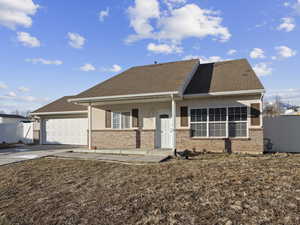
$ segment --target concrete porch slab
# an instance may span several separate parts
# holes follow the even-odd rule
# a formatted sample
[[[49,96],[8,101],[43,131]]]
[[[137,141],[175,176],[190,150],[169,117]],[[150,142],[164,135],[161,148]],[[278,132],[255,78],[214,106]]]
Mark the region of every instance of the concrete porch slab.
[[[74,149],[73,152],[80,153],[89,153],[108,154],[127,155],[149,155],[156,156],[154,155],[161,156],[171,156],[174,154],[172,150],[167,150],[149,149],[102,149],[97,150],[81,149]]]
[[[129,162],[135,162],[154,163],[158,163],[163,161],[170,157],[169,156],[155,155],[129,155],[105,154],[93,153],[73,152],[61,152],[63,153],[52,154],[52,156],[60,158],[76,159],[87,160],[97,160],[108,161]]]

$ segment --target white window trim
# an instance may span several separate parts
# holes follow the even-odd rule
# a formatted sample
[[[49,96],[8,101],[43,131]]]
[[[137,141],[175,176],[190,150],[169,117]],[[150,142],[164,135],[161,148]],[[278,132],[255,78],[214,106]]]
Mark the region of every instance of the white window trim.
[[[132,124],[132,112],[130,111],[111,111],[111,129],[116,130],[124,130],[133,129]],[[120,124],[119,128],[114,128],[113,125],[113,113],[120,113],[121,116],[123,112],[124,113],[129,113],[129,128],[122,128],[122,115],[120,119]]]
[[[200,136],[190,137],[193,139],[222,139],[226,138],[235,139],[249,139],[249,131],[251,123],[251,116],[249,111],[251,110],[249,105],[240,106],[236,105],[232,105],[227,106],[223,106],[207,107],[198,107],[194,106],[192,107],[188,107],[188,119],[189,124],[188,125],[190,130],[191,128],[191,123],[206,123],[207,125],[207,135],[205,136]],[[241,107],[239,108],[246,107],[247,107],[247,120],[245,121],[229,121],[228,114],[228,109],[233,107],[235,108],[237,107]],[[230,122],[234,123],[237,122],[241,122],[246,123],[246,127],[247,135],[244,137],[229,137],[229,124]],[[226,108],[226,121],[209,121],[209,109],[212,108]],[[226,136],[209,136],[209,124],[212,123],[222,123],[222,122],[226,124]],[[191,110],[193,110],[194,109],[207,109],[207,121],[203,122],[192,122],[191,119]]]

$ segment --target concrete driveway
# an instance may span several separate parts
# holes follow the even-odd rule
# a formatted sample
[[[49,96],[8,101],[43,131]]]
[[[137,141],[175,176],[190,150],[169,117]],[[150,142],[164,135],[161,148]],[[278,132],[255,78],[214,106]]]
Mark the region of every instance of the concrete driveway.
[[[43,145],[27,146],[23,146],[21,145],[15,148],[4,149],[0,149],[0,166],[3,165],[34,159],[35,159],[55,154],[60,153],[71,151],[75,148],[78,148],[78,146],[60,145]]]

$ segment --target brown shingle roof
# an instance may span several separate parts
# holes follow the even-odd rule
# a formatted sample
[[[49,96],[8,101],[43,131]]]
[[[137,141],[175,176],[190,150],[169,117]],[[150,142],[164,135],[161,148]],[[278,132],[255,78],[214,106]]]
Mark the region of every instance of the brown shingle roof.
[[[73,103],[69,103],[67,100],[75,96],[65,96],[40,108],[36,110],[33,112],[31,113],[35,113],[52,112],[57,112],[76,111],[83,111],[87,110],[87,107],[85,106],[77,105]]]
[[[184,94],[198,94],[214,92],[237,91],[245,90],[249,90],[264,89],[264,88],[260,81],[254,72],[252,68],[246,59],[241,59],[237,60],[227,61],[222,62],[203,64],[201,63],[191,81],[187,87]]]
[[[120,74],[109,79],[85,91],[74,97],[75,98],[86,98],[93,97],[112,96],[123,95],[136,94],[151,93],[162,92],[177,91],[184,82],[188,75],[199,62],[198,60],[185,60],[187,61],[182,61],[159,64],[148,65],[144,66],[133,67],[125,71]]]

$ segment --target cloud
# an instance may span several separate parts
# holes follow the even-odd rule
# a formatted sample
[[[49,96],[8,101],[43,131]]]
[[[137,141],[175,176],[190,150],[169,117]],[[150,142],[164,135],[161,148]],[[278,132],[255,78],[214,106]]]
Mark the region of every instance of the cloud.
[[[68,35],[69,41],[69,45],[74,48],[81,49],[85,43],[86,39],[82,36],[77,33],[73,33],[69,32]]]
[[[39,63],[47,65],[61,65],[64,63],[60,60],[48,60],[41,58],[29,58],[24,61],[29,62],[30,62],[34,64],[38,64]]]
[[[296,0],[298,1],[296,3],[292,5],[292,7],[296,12],[296,13],[300,14],[300,0]]]
[[[147,50],[154,53],[159,54],[161,53],[162,54],[180,53],[182,53],[182,48],[175,45],[161,44],[148,43]]]
[[[180,43],[183,39],[190,38],[203,38],[211,36],[216,40],[224,42],[230,39],[231,35],[228,29],[220,24],[223,22],[221,17],[217,16],[218,12],[204,9],[195,4],[187,4],[179,8],[171,9],[161,12],[159,2],[156,0],[135,0],[135,4],[133,7],[129,7],[128,11],[130,19],[130,26],[135,30],[135,34],[129,36],[126,41],[130,43],[143,39],[151,39],[163,41],[168,41],[174,43]]]
[[[288,32],[290,32],[294,30],[296,26],[295,23],[294,19],[290,17],[286,17],[281,19],[282,23],[277,27],[277,31],[278,30],[282,31],[281,30]]]
[[[167,6],[169,9],[174,9],[172,8],[177,7],[186,3],[188,1],[186,0],[164,0],[164,2]]]
[[[200,63],[210,63],[224,61],[228,60],[226,59],[222,59],[222,57],[218,56],[212,56],[208,57],[195,55],[188,55],[184,57],[183,60],[198,59],[200,60]]]
[[[286,7],[288,7],[292,4],[289,2],[285,2],[282,4]]]
[[[95,71],[97,69],[91,64],[86,64],[80,67],[81,72],[82,71],[87,72],[91,71]]]
[[[265,58],[264,52],[265,51],[259,48],[254,48],[250,53],[250,57],[254,59],[263,58]]]
[[[273,70],[267,63],[259,63],[255,65],[254,65],[253,69],[259,77],[260,76],[264,76],[271,75]]]
[[[118,72],[122,70],[122,67],[120,65],[116,64],[115,64],[110,68],[102,68],[102,71],[107,72]]]
[[[7,27],[11,29],[15,29],[17,27],[15,26],[31,27],[32,23],[32,21],[31,16],[35,15],[36,12],[39,7],[39,5],[34,3],[32,0],[0,0],[0,25]]]
[[[227,53],[227,55],[233,55],[237,53],[237,50],[233,49],[230,49]]]
[[[0,83],[0,89],[7,89],[8,88],[6,84],[1,82]]]
[[[8,93],[5,95],[8,97],[16,97],[17,96],[15,92],[12,91]]]
[[[31,90],[29,88],[22,86],[18,88],[18,91],[23,92],[28,92]]]
[[[37,38],[30,35],[29,33],[25,32],[18,32],[17,34],[17,38],[19,42],[21,42],[23,46],[30,47],[40,47],[41,43],[40,42]]]
[[[266,96],[265,96],[267,101],[269,101],[273,100],[278,96],[284,101],[294,101],[298,103],[296,104],[300,104],[300,89],[296,88],[298,89],[292,88],[288,88],[290,89],[283,89],[273,90],[269,90],[266,92]]]
[[[105,17],[109,16],[109,8],[106,8],[106,10],[101,10],[99,13],[99,19],[102,23],[103,22]]]
[[[274,59],[278,59],[289,58],[294,56],[298,53],[296,51],[286,46],[277,46],[278,47],[275,47],[276,52],[277,50],[277,57],[271,57]]]

